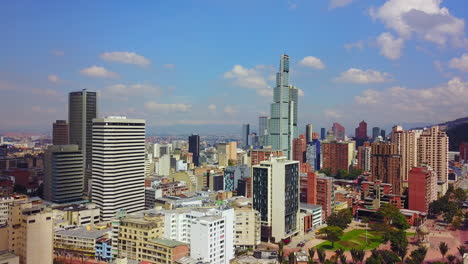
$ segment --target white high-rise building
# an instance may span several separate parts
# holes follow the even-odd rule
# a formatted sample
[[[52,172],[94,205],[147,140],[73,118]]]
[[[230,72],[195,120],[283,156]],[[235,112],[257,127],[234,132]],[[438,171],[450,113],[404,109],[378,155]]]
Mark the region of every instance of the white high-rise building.
[[[298,137],[297,122],[298,98],[298,90],[295,86],[289,85],[289,55],[282,54],[280,62],[280,70],[276,75],[276,85],[274,89],[273,103],[271,105],[271,109],[270,118],[268,122],[268,145],[271,145],[273,149],[283,151],[283,154],[290,159],[292,159],[292,140]]]
[[[128,213],[139,211],[144,209],[145,199],[145,189],[144,185],[145,167],[145,120],[137,119],[127,119],[123,117],[94,118],[93,123],[92,166],[92,200],[101,209],[101,219],[105,221],[109,220],[114,217],[117,211],[123,209]]]
[[[196,209],[184,208],[173,210],[164,211],[165,217],[164,221],[165,225],[164,237],[190,244],[190,254],[192,258],[199,259],[211,263],[220,263],[227,264],[230,260],[234,258],[234,242],[235,216],[233,208],[227,207],[223,208]]]

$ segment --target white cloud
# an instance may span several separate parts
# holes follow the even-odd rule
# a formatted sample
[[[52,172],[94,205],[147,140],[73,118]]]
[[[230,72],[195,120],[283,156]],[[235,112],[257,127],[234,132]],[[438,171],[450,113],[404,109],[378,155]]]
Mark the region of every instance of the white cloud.
[[[434,43],[440,46],[444,46],[450,42],[455,46],[461,46],[467,43],[464,34],[464,20],[456,17],[452,16],[447,8],[441,6],[443,0],[387,0],[385,4],[378,8],[370,8],[370,14],[373,18],[381,21],[387,28],[395,31],[403,41],[410,39],[414,35],[423,40]]]
[[[330,9],[338,8],[339,7],[343,7],[352,3],[353,0],[330,0],[330,6],[329,4]]]
[[[177,103],[175,104],[166,104],[158,103],[155,101],[149,101],[144,104],[145,109],[150,111],[171,112],[188,112],[191,110],[192,106],[193,105]]]
[[[224,108],[224,112],[228,114],[234,114],[236,112],[234,108],[230,105],[228,105]]]
[[[437,122],[467,115],[468,95],[468,83],[458,78],[453,78],[446,83],[435,88],[417,89],[413,89],[397,86],[381,90],[370,89],[365,91],[360,95],[353,97],[356,105],[352,107],[346,107],[355,111],[360,111],[354,115],[363,115],[372,116],[374,120],[380,119],[391,120],[396,120],[408,122]]]
[[[384,73],[380,72],[370,69],[366,70],[363,70],[355,68],[350,68],[345,72],[341,73],[341,75],[335,79],[336,81],[343,82],[360,84],[381,83],[385,82],[390,81],[390,76],[388,73],[382,72]]]
[[[236,65],[229,71],[224,73],[223,77],[228,80],[232,80],[233,84],[240,87],[252,89],[256,90],[258,95],[264,96],[268,96],[272,95],[273,91],[268,84],[265,75],[265,71],[269,71],[271,70],[268,66],[262,65],[258,65],[253,68],[246,68],[241,65]]]
[[[176,65],[174,64],[164,64],[163,67],[167,69],[175,69]]]
[[[217,105],[211,104],[208,105],[208,110],[212,111],[216,111],[217,107],[215,106]]]
[[[324,113],[327,118],[336,119],[338,119],[342,117],[342,116],[338,111],[329,109],[327,111],[326,109]]]
[[[305,56],[299,63],[300,65],[320,70],[325,68],[325,66],[323,62],[318,58],[311,56]]]
[[[402,38],[398,38],[394,37],[391,33],[387,32],[383,32],[377,39],[377,43],[380,48],[380,53],[384,56],[392,60],[395,60],[401,57],[402,49],[403,49],[404,41]]]
[[[132,64],[142,66],[146,66],[150,64],[151,62],[150,60],[143,56],[133,52],[120,51],[118,52],[106,52],[101,54],[100,57],[104,60],[112,62],[116,62],[126,64]]]
[[[351,43],[348,43],[344,45],[344,48],[348,51],[352,51],[354,49],[360,50],[360,51],[364,49],[364,42],[363,40],[359,40],[359,41]]]
[[[52,51],[52,54],[55,56],[64,56],[65,54],[65,52],[60,50],[56,50]]]
[[[456,69],[463,72],[468,72],[468,53],[464,53],[460,58],[454,58],[450,60],[448,65],[449,65],[450,68]]]
[[[99,78],[117,78],[118,76],[118,74],[114,72],[109,71],[103,67],[96,66],[92,66],[88,68],[86,68],[81,70],[80,73],[85,76]]]
[[[113,95],[130,95],[147,94],[154,93],[158,94],[160,92],[160,88],[152,85],[146,84],[116,84],[114,85],[108,86],[105,90],[106,94]]]
[[[60,82],[60,78],[57,75],[51,74],[52,75],[48,75],[48,81],[52,83],[56,84]]]

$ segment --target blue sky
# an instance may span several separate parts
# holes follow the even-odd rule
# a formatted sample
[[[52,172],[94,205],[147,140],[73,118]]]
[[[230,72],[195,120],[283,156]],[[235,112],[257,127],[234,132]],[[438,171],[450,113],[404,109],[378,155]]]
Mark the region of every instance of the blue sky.
[[[287,53],[292,59],[291,83],[303,91],[300,101],[300,124],[313,123],[315,128],[328,127],[335,121],[342,123],[351,135],[360,120],[366,120],[370,126],[388,127],[397,123],[430,123],[468,116],[468,37],[465,23],[468,15],[468,3],[464,0],[272,0],[242,0],[230,1],[211,0],[185,1],[100,1],[3,1],[0,5],[0,94],[3,100],[0,106],[0,131],[49,131],[53,120],[67,118],[67,92],[85,88],[100,92],[99,115],[124,115],[148,120],[151,135],[166,132],[239,132],[241,123],[257,124],[257,116],[268,113],[274,74],[278,67],[280,53]]]

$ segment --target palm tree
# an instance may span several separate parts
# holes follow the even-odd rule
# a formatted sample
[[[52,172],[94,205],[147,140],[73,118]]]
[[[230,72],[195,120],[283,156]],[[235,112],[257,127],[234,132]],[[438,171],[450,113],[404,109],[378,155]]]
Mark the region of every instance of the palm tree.
[[[317,251],[317,254],[320,262],[323,263],[325,262],[326,256],[325,250],[321,248],[319,248],[315,251]]]
[[[308,252],[309,254],[309,263],[311,260],[312,262],[315,254],[315,249],[313,248],[309,248]]]
[[[426,256],[428,250],[427,248],[423,246],[419,246],[416,250],[412,251],[410,255],[410,258],[406,260],[406,263],[417,264],[422,264]]]
[[[360,249],[356,249],[354,248],[352,249],[351,250],[351,254],[353,261],[353,262],[358,263],[362,263],[362,262],[364,258],[365,254],[364,250]]]
[[[440,252],[442,256],[442,258],[445,258],[445,256],[448,251],[448,247],[447,243],[443,242],[440,242],[439,247]]]
[[[277,255],[279,264],[280,263],[282,263],[284,258],[284,253],[283,246],[284,248],[284,244],[281,240],[281,242],[279,242],[278,247],[278,253]]]
[[[447,258],[450,264],[453,263],[454,260],[456,260],[456,256],[452,255],[448,255]]]
[[[460,245],[457,249],[463,259],[463,256],[466,252],[467,254],[467,252],[466,248],[462,245]]]
[[[343,254],[339,256],[339,257],[341,264],[346,264],[347,262],[347,260],[346,255]]]

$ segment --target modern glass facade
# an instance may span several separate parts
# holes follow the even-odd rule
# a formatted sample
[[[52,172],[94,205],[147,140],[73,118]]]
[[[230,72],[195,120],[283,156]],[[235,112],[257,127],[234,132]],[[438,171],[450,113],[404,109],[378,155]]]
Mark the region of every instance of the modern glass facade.
[[[273,149],[283,151],[284,155],[290,159],[292,154],[292,139],[298,137],[297,122],[298,98],[298,90],[295,86],[289,85],[289,55],[282,54],[280,61],[280,70],[276,75],[276,86],[274,89],[273,103],[271,105],[270,119],[268,123],[268,145],[271,145]]]

